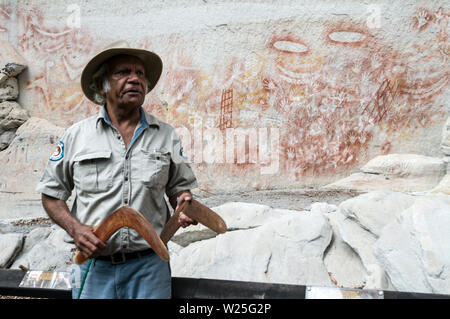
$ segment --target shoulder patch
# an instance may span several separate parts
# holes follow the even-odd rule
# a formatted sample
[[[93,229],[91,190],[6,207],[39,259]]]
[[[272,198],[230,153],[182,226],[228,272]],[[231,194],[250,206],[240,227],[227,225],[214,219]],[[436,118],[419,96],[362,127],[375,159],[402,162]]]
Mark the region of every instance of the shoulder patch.
[[[50,158],[51,161],[57,161],[61,160],[64,156],[64,143],[61,141],[59,141],[55,151]]]

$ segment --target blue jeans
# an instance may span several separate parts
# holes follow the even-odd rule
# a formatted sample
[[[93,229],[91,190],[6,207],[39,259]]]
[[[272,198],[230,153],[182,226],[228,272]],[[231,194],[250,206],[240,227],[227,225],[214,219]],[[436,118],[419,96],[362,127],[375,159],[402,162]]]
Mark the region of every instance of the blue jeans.
[[[86,278],[80,299],[171,299],[171,272],[169,263],[162,260],[156,253],[128,260],[125,263],[113,265],[110,261],[106,261],[93,259],[88,272]],[[87,263],[80,265],[74,264],[72,268],[71,278],[72,282],[72,298],[77,299],[82,279],[86,271]]]

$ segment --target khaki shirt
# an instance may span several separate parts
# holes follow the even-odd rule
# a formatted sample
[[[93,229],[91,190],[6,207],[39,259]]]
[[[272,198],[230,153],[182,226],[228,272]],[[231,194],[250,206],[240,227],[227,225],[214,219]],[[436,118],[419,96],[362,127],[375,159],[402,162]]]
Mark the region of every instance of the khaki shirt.
[[[81,121],[68,128],[58,145],[58,150],[51,156],[41,179],[37,186],[36,191],[65,201],[70,197],[74,187],[76,196],[71,212],[81,223],[88,225],[98,225],[110,214],[122,206],[130,206],[143,214],[153,226],[159,235],[171,214],[163,194],[169,197],[179,192],[197,187],[197,182],[193,172],[186,158],[183,154],[180,140],[173,127],[166,123],[160,121],[142,109],[140,120],[128,149],[127,149],[119,131],[112,125],[104,106],[97,115]],[[108,255],[121,251],[128,252],[146,249],[150,246],[137,232],[129,228],[122,228],[111,237],[103,254]]]

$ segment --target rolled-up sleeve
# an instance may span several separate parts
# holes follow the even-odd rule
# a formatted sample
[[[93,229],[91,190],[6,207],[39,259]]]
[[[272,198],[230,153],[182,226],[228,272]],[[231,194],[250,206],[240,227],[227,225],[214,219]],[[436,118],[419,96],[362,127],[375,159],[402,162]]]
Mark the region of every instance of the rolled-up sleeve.
[[[178,135],[174,131],[172,134],[172,143],[173,141],[171,160],[169,172],[169,178],[168,182],[166,186],[166,194],[169,198],[177,193],[181,191],[188,190],[198,187],[197,180],[187,158],[183,153],[183,149],[181,141]]]
[[[67,131],[58,143],[57,148],[54,154],[52,154],[48,161],[42,176],[36,188],[37,192],[62,200],[66,201],[70,196],[74,187],[73,178],[73,174],[70,162],[70,137]]]

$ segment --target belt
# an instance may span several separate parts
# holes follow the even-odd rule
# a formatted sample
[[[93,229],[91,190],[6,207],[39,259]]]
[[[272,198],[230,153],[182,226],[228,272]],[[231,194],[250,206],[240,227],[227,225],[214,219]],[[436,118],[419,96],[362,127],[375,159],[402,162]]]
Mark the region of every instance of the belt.
[[[105,261],[110,261],[112,265],[113,264],[122,264],[126,262],[128,260],[138,258],[155,253],[153,249],[149,248],[141,251],[125,253],[123,252],[119,252],[111,255],[103,256],[99,256],[94,259]]]

